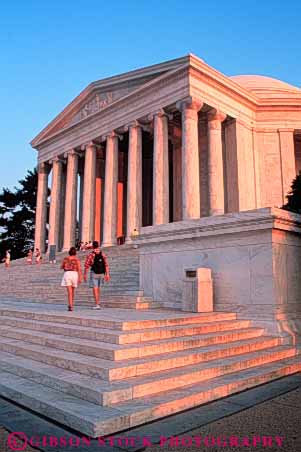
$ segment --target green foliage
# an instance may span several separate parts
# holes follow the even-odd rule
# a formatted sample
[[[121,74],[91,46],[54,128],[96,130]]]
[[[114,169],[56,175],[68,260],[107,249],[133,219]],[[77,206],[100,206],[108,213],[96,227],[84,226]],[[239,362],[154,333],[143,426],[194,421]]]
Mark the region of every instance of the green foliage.
[[[291,187],[291,189],[289,193],[286,197],[287,198],[287,202],[283,207],[283,209],[297,213],[301,214],[301,174],[300,174],[296,176],[296,177],[293,181]]]
[[[7,249],[11,250],[12,259],[20,258],[26,255],[29,249],[33,248],[34,244],[34,232],[37,186],[38,177],[36,169],[28,172],[24,179],[19,181],[19,186],[11,190],[4,188],[0,194],[0,256],[3,258]]]

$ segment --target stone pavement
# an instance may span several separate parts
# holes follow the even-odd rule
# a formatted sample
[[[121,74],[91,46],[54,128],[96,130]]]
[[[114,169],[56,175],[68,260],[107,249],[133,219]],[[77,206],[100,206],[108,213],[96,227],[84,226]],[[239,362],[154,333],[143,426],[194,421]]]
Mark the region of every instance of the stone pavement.
[[[301,401],[301,374],[296,374],[226,398],[170,417],[105,438],[101,444],[96,439],[91,441],[90,445],[53,447],[45,446],[38,447],[44,452],[70,452],[74,450],[85,452],[135,452],[141,450],[147,450],[147,452],[176,451],[186,452],[191,451],[230,452],[243,450],[253,452],[265,450],[272,452],[299,452],[301,448],[300,423]],[[0,428],[0,452],[7,452],[13,450],[7,446],[8,431],[24,432],[28,437],[57,436],[73,440],[73,445],[80,437],[74,431],[68,430],[41,417],[0,398],[0,425],[5,428]],[[260,444],[256,447],[218,447],[201,445],[201,447],[185,447],[185,442],[189,442],[189,438],[195,443],[195,438],[200,437],[209,439],[236,436],[240,439],[258,437],[281,437],[283,442],[280,448],[273,439],[272,446],[264,447]],[[135,447],[126,444],[126,438],[134,438]],[[142,447],[142,438],[146,439],[144,444],[151,443],[150,447]],[[23,449],[27,452],[33,452],[33,448],[28,447]],[[170,446],[170,440],[173,436],[174,446]],[[115,444],[112,448],[109,444],[110,440]],[[178,442],[176,446],[176,437]]]
[[[253,407],[198,428],[180,436],[178,440],[180,447],[171,447],[171,445],[157,446],[148,448],[146,452],[172,451],[181,450],[181,452],[207,450],[211,452],[256,451],[266,450],[270,452],[300,452],[301,448],[300,422],[301,408],[301,388],[300,388]],[[186,441],[188,437],[199,437],[218,440],[218,438],[235,437],[240,438],[242,442],[246,437],[251,442],[253,437],[261,437],[261,443],[256,447],[226,447],[208,447],[202,446],[201,448],[196,445],[190,447],[186,447],[180,444]],[[271,447],[263,447],[262,442],[264,436],[273,438]],[[274,439],[277,435],[284,439],[280,448]]]

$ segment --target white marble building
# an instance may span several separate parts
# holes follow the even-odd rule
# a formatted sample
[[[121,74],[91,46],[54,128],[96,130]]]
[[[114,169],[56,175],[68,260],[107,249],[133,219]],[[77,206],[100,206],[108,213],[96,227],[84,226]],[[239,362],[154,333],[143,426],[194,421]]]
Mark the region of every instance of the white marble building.
[[[50,171],[52,175],[48,240],[59,249],[67,250],[77,238],[85,242],[96,239],[105,247],[113,247],[124,240],[129,246],[135,228],[140,234],[134,239],[141,257],[141,286],[146,294],[171,306],[181,306],[183,268],[194,266],[212,267],[216,309],[236,310],[242,316],[268,322],[272,328],[297,328],[301,294],[300,279],[300,217],[277,209],[283,205],[292,180],[301,169],[301,90],[282,81],[258,75],[224,76],[192,54],[181,58],[91,83],[31,143],[38,153],[39,177],[35,246],[45,250],[47,188]]]

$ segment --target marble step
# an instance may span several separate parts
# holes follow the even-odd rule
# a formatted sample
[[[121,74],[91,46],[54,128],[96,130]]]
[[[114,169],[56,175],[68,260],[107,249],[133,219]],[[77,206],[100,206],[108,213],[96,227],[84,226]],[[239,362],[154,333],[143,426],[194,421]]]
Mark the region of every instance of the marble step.
[[[58,284],[59,285],[54,286],[52,285],[44,286],[44,289],[40,289],[33,286],[26,289],[22,287],[14,287],[6,289],[6,294],[15,294],[26,295],[31,294],[44,296],[65,294],[66,290]],[[127,286],[121,286],[115,285],[114,288],[115,292],[122,291],[118,294],[121,296],[124,295],[124,296],[133,294],[134,295],[141,292],[137,285]],[[80,294],[85,295],[92,295],[92,290],[87,286],[79,286],[76,291],[76,295]],[[102,287],[102,292],[105,292],[109,290],[113,292],[112,287],[108,286]]]
[[[102,303],[103,307],[108,308],[115,308],[132,309],[139,310],[156,309],[161,308],[161,304],[158,302],[128,302],[103,301]]]
[[[34,282],[34,281],[42,285],[43,278],[45,278],[45,283],[48,283],[48,279],[57,280],[62,279],[62,270],[57,270],[53,272],[49,272],[45,271],[37,273],[33,273],[27,274],[29,273],[20,274],[16,275],[14,279],[19,282],[27,280]],[[124,268],[120,268],[110,269],[110,273],[111,277],[117,280],[126,280],[130,278],[139,279],[139,269],[134,269]],[[3,274],[0,280],[13,282],[13,278],[3,277]]]
[[[67,351],[78,353],[84,355],[93,356],[109,360],[117,361],[164,354],[189,349],[200,347],[204,347],[215,344],[227,343],[254,338],[262,336],[264,329],[260,328],[250,327],[245,329],[225,331],[186,337],[179,337],[152,341],[152,343],[128,344],[122,345],[84,339],[77,340],[60,335],[34,331],[26,331],[12,327],[4,327],[0,325],[0,336],[5,338],[16,339],[21,341]]]
[[[24,282],[24,284],[28,287],[24,287],[20,284],[19,286],[15,283],[11,288],[6,285],[5,292],[7,294],[34,295],[47,296],[50,294],[57,294],[59,295],[66,292],[64,288],[60,286],[61,279],[58,281],[47,284],[42,288],[37,287],[34,283]],[[122,294],[125,292],[135,292],[139,291],[139,282],[135,283],[133,281],[126,283],[114,282],[114,280],[112,284],[108,283],[102,287],[102,291],[105,292],[109,290],[118,293]],[[79,286],[75,293],[91,294],[92,290],[87,286]]]
[[[122,301],[116,300],[111,296],[108,295],[106,299],[103,296],[102,301],[102,307],[107,308],[116,308],[140,310],[154,309],[158,309],[162,307],[161,303],[159,302],[126,301]],[[57,299],[45,298],[39,298],[37,297],[33,299],[28,297],[13,296],[9,297],[5,296],[5,300],[20,301],[24,301],[34,303],[40,303],[53,305],[53,304],[65,306],[66,304],[66,297],[56,298]],[[75,300],[75,310],[77,306],[85,306],[90,307],[94,306],[94,302],[92,296],[88,299],[84,299],[80,298]],[[1,294],[0,299],[1,301]]]
[[[130,378],[126,380],[110,382],[78,374],[67,370],[63,370],[41,363],[19,357],[17,361],[14,355],[0,352],[0,370],[14,374],[63,392],[103,406],[108,406],[114,403],[130,400],[147,395],[152,395],[167,390],[175,389],[237,371],[246,369],[271,362],[296,356],[296,350],[288,346],[278,346],[260,351],[234,356],[229,358],[210,361],[210,362],[187,366],[176,369],[163,371],[154,375]]]
[[[214,322],[226,320],[236,320],[238,316],[234,313],[223,312],[201,313],[194,314],[188,313],[166,313],[164,310],[164,318],[161,318],[160,310],[149,314],[149,318],[141,320],[138,314],[132,313],[133,318],[126,321],[116,319],[111,316],[110,310],[92,311],[88,313],[84,311],[85,316],[82,316],[81,311],[69,313],[60,311],[54,314],[46,311],[37,311],[34,306],[30,311],[30,308],[23,309],[13,309],[0,307],[0,318],[4,316],[49,322],[56,322],[71,325],[78,325],[90,327],[116,329],[126,331],[139,330],[149,328],[192,324],[196,324]],[[100,312],[101,318],[96,316]]]
[[[0,273],[1,279],[6,280],[12,279],[12,275],[15,274],[17,280],[24,279],[26,275],[32,278],[41,275],[50,275],[52,276],[57,275],[61,275],[62,271],[59,265],[54,267],[50,266],[47,267],[45,266],[39,268],[34,266],[30,267],[19,268],[15,272],[14,270],[10,271],[10,269],[6,274],[2,272]],[[129,262],[122,263],[111,263],[110,268],[110,274],[115,275],[126,276],[130,274],[137,275],[139,274],[139,265],[133,265]]]
[[[100,301],[104,303],[149,303],[153,302],[152,297],[137,296],[127,296],[116,293],[101,293]],[[88,294],[81,294],[75,293],[75,301],[86,301],[91,303],[91,300],[95,300],[94,299],[92,292]],[[59,296],[50,295],[46,298],[49,300],[54,301],[64,300],[66,303],[66,296],[65,292]]]
[[[101,291],[101,300],[105,300],[107,301],[111,299],[118,301],[131,302],[135,299],[135,302],[149,302],[153,300],[151,297],[146,297],[140,294],[139,295],[139,291],[122,291],[122,293],[118,293],[118,291]],[[27,299],[32,298],[51,301],[55,302],[56,301],[66,300],[67,296],[65,290],[61,290],[60,292],[50,292],[47,294],[40,294],[29,291],[28,295],[21,292],[11,291],[6,293],[5,297],[15,297]],[[94,298],[91,289],[88,291],[75,291],[75,300],[84,301],[89,301]]]
[[[20,267],[14,270],[14,269],[2,272],[0,267],[0,277],[4,279],[12,279],[12,277],[15,273],[16,278],[20,279],[26,276],[26,273],[31,278],[44,274],[48,275],[52,275],[63,274],[59,264],[57,265],[44,265],[40,267],[36,266],[30,266]],[[135,274],[139,273],[139,264],[130,262],[130,261],[119,262],[111,262],[110,268],[110,272],[116,274],[122,271],[126,274],[131,273]],[[82,272],[84,269],[82,266]]]
[[[24,277],[15,278],[10,280],[6,279],[1,279],[1,282],[6,282],[11,288],[14,282],[19,286],[28,283],[43,287],[43,288],[51,283],[55,284],[59,284],[62,278],[62,273],[52,274],[54,275],[44,274],[40,274],[38,280],[36,276],[34,279],[32,274],[30,278],[28,275],[24,275]],[[114,281],[116,283],[124,284],[128,284],[132,283],[135,284],[139,284],[139,272],[126,273],[126,275],[122,269],[120,272],[116,272],[110,273],[111,279],[110,281]],[[44,280],[44,285],[42,284]],[[107,283],[110,284],[110,282]]]
[[[108,307],[123,306],[128,308],[132,305],[134,310],[137,304],[137,307],[150,306],[154,303],[158,306],[160,306],[159,302],[154,302],[151,297],[136,297],[132,296],[124,297],[120,296],[116,293],[110,294],[106,293],[102,295],[100,300],[103,306]],[[14,294],[8,294],[11,296],[6,296],[6,299],[17,299],[26,301],[27,300],[32,300],[37,302],[48,303],[57,303],[67,305],[67,297],[65,292],[55,296],[53,295],[43,296],[31,294],[27,296],[23,294],[24,295]],[[92,293],[88,295],[83,295],[76,293],[74,301],[75,305],[84,303],[92,307],[94,304],[94,299]]]
[[[199,363],[203,362],[255,351],[280,345],[285,345],[285,340],[281,338],[266,336],[262,337],[238,341],[227,344],[216,344],[205,347],[172,352],[162,355],[157,355],[140,358],[129,359],[121,361],[115,361],[98,358],[64,350],[54,349],[50,347],[27,343],[19,340],[0,337],[0,350],[4,352],[13,354],[75,372],[109,381],[120,380],[127,378],[152,374],[166,370]]]
[[[229,320],[216,322],[196,324],[181,326],[170,326],[130,331],[122,331],[106,328],[101,328],[83,327],[72,325],[68,325],[52,322],[42,322],[34,320],[20,319],[9,317],[1,316],[1,326],[7,326],[29,330],[52,333],[55,331],[57,334],[70,337],[101,341],[116,344],[128,344],[145,342],[176,337],[191,336],[202,334],[248,328],[252,323],[248,320]]]
[[[25,407],[91,437],[105,436],[114,433],[206,403],[287,375],[295,373],[301,370],[300,357],[286,359],[245,370],[218,377],[180,389],[165,391],[151,397],[147,396],[137,399],[123,402],[107,407],[97,405],[43,385],[3,371],[0,374],[0,395],[12,400]]]

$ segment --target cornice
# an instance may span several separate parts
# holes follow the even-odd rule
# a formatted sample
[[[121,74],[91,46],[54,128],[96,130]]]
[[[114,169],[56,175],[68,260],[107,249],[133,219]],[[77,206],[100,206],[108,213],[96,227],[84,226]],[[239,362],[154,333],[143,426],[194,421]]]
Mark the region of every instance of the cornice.
[[[301,234],[301,215],[291,213],[278,208],[264,208],[255,210],[235,213],[212,217],[207,217],[194,220],[171,223],[164,225],[143,227],[139,236],[135,240],[136,244],[149,245],[153,243],[196,238],[228,234],[248,232],[252,231],[277,229]]]
[[[190,75],[199,78],[211,86],[219,90],[221,89],[228,95],[235,98],[249,107],[256,107],[259,103],[259,99],[252,93],[233,81],[228,77],[212,68],[206,64],[202,62],[197,62],[194,60],[190,68]]]
[[[111,116],[112,112],[123,109],[130,109],[131,113],[138,108],[139,101],[146,101],[145,94],[147,94],[150,108],[149,113],[158,108],[158,99],[150,99],[160,89],[175,81],[183,79],[187,76],[187,82],[189,87],[189,77],[199,78],[207,84],[215,88],[216,92],[209,96],[212,100],[212,108],[220,107],[227,113],[236,118],[240,116],[253,127],[258,125],[254,115],[258,113],[272,111],[297,111],[301,113],[301,98],[294,100],[276,99],[262,100],[220,72],[211,67],[195,55],[189,54],[188,56],[145,68],[140,69],[92,83],[86,88],[31,142],[32,146],[39,150],[64,137],[68,137],[74,132],[82,131],[79,135],[88,135],[82,130],[91,124],[91,133],[98,128],[94,124],[99,120],[104,121],[107,115]],[[105,89],[129,81],[157,74],[157,77],[145,83],[124,96],[114,101],[105,107],[74,124],[59,130],[46,137],[47,133],[59,124],[67,114],[71,116],[95,90],[101,88]],[[222,91],[226,96],[226,100],[220,105],[218,93]],[[198,99],[202,101],[202,92],[198,92],[198,88],[194,87]],[[239,104],[247,107],[244,112],[239,112]],[[238,104],[231,108],[231,99],[235,100]],[[115,129],[129,123],[125,120],[124,124],[116,124]],[[164,104],[164,98],[161,107],[166,108],[169,104]],[[111,130],[104,130],[100,133],[107,133]],[[233,114],[229,113],[227,106]],[[137,115],[136,119],[142,119]],[[69,143],[73,144],[70,138]]]
[[[218,89],[222,88],[225,93],[231,97],[234,98],[247,106],[257,110],[275,108],[283,109],[283,107],[290,109],[290,108],[295,109],[293,108],[301,109],[301,93],[294,98],[290,97],[285,98],[281,97],[277,98],[262,98],[257,96],[253,93],[220,72],[216,70],[194,55],[190,55],[190,67],[189,71],[190,75],[199,78],[210,85]]]

